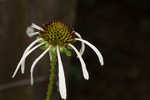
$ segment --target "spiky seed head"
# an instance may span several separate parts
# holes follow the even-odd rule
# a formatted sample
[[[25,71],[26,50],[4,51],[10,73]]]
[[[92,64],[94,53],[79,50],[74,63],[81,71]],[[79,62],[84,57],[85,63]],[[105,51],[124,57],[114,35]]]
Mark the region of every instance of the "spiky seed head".
[[[47,24],[43,25],[43,27],[44,31],[40,31],[40,35],[43,39],[47,41],[51,44],[56,45],[65,45],[73,41],[75,37],[74,33],[71,28],[68,27],[68,26],[61,22],[55,21],[53,22],[51,22]]]

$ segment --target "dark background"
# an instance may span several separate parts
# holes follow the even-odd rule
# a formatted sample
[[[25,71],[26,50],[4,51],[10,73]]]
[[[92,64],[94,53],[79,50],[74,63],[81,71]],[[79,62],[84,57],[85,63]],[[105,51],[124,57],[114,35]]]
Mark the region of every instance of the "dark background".
[[[10,77],[15,69],[18,62],[21,57],[24,50],[34,39],[29,38],[25,33],[26,27],[30,25],[33,22],[37,24],[44,24],[54,19],[56,19],[72,26],[76,31],[80,33],[85,40],[87,40],[96,46],[101,52],[104,58],[105,63],[104,67],[101,67],[95,54],[90,48],[86,47],[86,50],[83,56],[87,66],[90,76],[90,80],[86,81],[83,79],[81,71],[80,64],[74,53],[73,52],[73,57],[65,57],[63,54],[62,56],[65,69],[65,74],[67,78],[67,90],[68,100],[150,100],[150,65],[149,61],[150,53],[149,54],[150,48],[149,44],[150,42],[149,34],[150,30],[150,1],[148,0],[78,0],[0,0],[0,100],[44,100],[46,95],[46,91],[48,80],[48,75],[50,68],[49,60],[48,56],[44,57],[37,65],[35,71],[35,76],[37,81],[32,88],[29,83],[30,77],[29,70],[31,65],[34,60],[41,52],[41,50],[34,52],[28,59],[26,66],[27,69],[24,76],[20,74],[20,71],[17,75],[14,80]],[[59,92],[55,83],[52,98],[55,100],[60,100]],[[75,45],[80,47],[80,44]],[[41,78],[43,80],[37,80]]]

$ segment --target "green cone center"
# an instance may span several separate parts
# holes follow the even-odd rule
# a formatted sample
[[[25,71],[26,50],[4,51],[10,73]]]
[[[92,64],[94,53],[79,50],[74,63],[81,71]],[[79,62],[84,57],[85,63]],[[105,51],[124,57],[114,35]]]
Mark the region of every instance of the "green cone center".
[[[56,45],[65,45],[73,41],[74,37],[74,34],[70,28],[66,25],[61,22],[51,22],[53,23],[45,24],[43,28],[44,28],[44,31],[40,32],[41,37],[43,37],[43,39],[47,41],[51,44]]]

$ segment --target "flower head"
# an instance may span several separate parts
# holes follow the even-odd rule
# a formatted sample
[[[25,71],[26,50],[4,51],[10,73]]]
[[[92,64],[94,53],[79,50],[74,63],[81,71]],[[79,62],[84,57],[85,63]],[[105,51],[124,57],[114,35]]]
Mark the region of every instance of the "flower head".
[[[58,70],[59,88],[60,94],[63,100],[67,98],[66,87],[65,76],[62,62],[60,52],[65,52],[66,54],[66,55],[70,56],[70,52],[68,49],[72,48],[75,52],[76,53],[79,60],[80,60],[83,74],[83,77],[87,80],[89,79],[89,75],[87,69],[86,70],[86,65],[82,57],[83,54],[85,49],[85,44],[92,48],[93,50],[97,55],[101,65],[105,65],[104,64],[103,58],[99,50],[93,45],[87,41],[82,39],[81,35],[75,31],[74,31],[66,25],[63,23],[58,21],[54,21],[52,22],[51,22],[42,26],[41,27],[33,23],[31,26],[27,27],[27,31],[26,32],[29,37],[37,36],[37,39],[30,44],[26,49],[24,52],[22,57],[18,64],[14,73],[12,76],[14,78],[20,67],[23,74],[25,70],[25,61],[27,56],[32,53],[35,49],[40,48],[42,48],[44,51],[40,56],[36,58],[32,65],[30,70],[31,74],[31,84],[32,86],[34,82],[33,73],[34,69],[36,65],[39,61],[45,54],[49,53],[50,59],[51,61],[52,59],[52,55],[53,55],[51,51],[53,51],[57,54],[58,66]],[[77,41],[81,42],[81,48],[79,52],[73,44],[75,42]]]
[[[64,23],[60,22],[54,22],[47,24],[43,25],[43,29],[45,30],[40,31],[40,35],[44,40],[48,42],[52,45],[60,45],[58,46],[66,45],[74,40],[75,36],[74,32],[66,25]]]

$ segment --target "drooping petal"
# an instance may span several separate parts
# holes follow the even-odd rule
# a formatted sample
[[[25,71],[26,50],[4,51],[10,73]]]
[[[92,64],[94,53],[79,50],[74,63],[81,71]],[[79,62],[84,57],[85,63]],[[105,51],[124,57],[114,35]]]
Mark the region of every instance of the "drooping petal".
[[[63,67],[62,61],[60,55],[59,47],[57,45],[57,52],[58,64],[59,68],[58,66],[58,72],[59,84],[59,88],[60,94],[62,99],[66,99],[67,98],[66,89],[66,85],[64,72]]]
[[[21,64],[22,75],[23,73],[24,75],[25,67],[25,62],[26,58],[25,57]],[[43,45],[44,44],[46,43],[41,43],[37,45],[31,49],[31,50],[35,48],[37,48]],[[22,56],[26,55],[27,52],[30,52],[29,51],[25,52],[26,53]]]
[[[84,78],[87,80],[89,79],[89,75],[87,69],[86,70],[86,65],[82,57],[76,48],[71,44],[68,45],[72,48],[73,48],[73,49],[76,53],[81,63],[82,70]]]
[[[81,56],[82,56],[85,50],[85,46],[84,42],[81,42],[81,47],[80,52]],[[79,33],[75,32],[75,35],[81,39],[82,39],[81,35]]]
[[[33,23],[32,24],[31,26],[36,29],[42,31],[43,31],[45,30],[41,27]]]
[[[83,42],[87,45],[93,49],[93,52],[94,50],[97,55],[99,59],[101,65],[104,65],[104,61],[102,56],[99,50],[93,45],[87,41],[82,39],[77,38],[74,40],[77,40]]]
[[[14,78],[20,67],[20,66],[22,63],[30,53],[31,53],[40,46],[35,46],[37,47],[34,47],[29,51],[24,54],[24,57],[23,55],[17,66],[14,73],[13,72],[12,78]],[[41,43],[42,46],[44,43]],[[24,68],[23,67],[23,69],[24,69]]]
[[[23,57],[33,46],[41,40],[42,40],[42,38],[38,38],[40,39],[37,39],[30,44],[25,50],[23,54]],[[21,65],[22,66],[21,69],[22,75],[24,72],[24,68],[25,62],[23,61]]]
[[[32,65],[30,70],[31,74],[31,84],[32,86],[34,82],[33,73],[34,69],[36,65],[43,56],[49,51],[50,47],[46,49],[40,56],[36,58]]]
[[[39,32],[34,32],[34,28],[30,26],[28,28],[27,26],[26,33],[29,37],[32,37],[36,35],[39,35]]]

